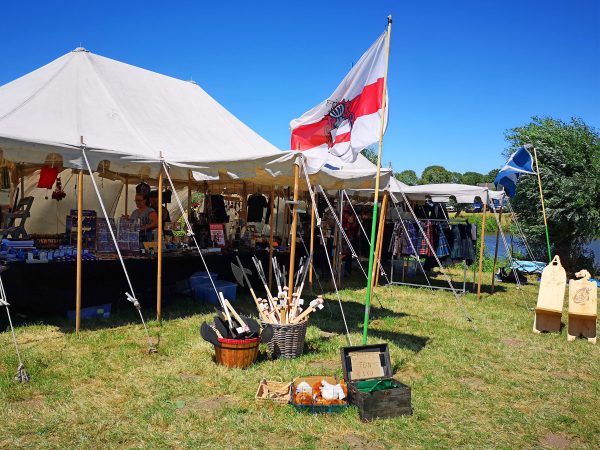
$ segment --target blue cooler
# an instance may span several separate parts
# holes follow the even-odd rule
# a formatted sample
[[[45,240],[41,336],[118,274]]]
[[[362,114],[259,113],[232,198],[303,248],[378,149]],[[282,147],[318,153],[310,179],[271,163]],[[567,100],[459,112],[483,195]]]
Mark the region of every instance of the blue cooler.
[[[207,284],[211,286],[210,280],[208,272],[196,272],[190,276],[188,280],[189,282],[189,288],[193,297],[199,300],[204,300],[203,294],[202,287]],[[210,277],[212,277],[213,281],[217,281],[218,277],[218,274],[214,272],[210,272]]]
[[[109,303],[105,304],[83,308],[82,307],[80,315],[81,319],[104,318],[110,317],[112,304]],[[76,320],[76,311],[74,310],[67,311],[67,316],[69,320],[74,321]]]
[[[217,291],[222,292],[225,298],[231,302],[236,301],[237,285],[238,284],[222,280],[216,280],[215,284]],[[215,291],[211,283],[209,282],[198,287],[198,293],[201,299],[205,301],[216,305],[220,304]]]

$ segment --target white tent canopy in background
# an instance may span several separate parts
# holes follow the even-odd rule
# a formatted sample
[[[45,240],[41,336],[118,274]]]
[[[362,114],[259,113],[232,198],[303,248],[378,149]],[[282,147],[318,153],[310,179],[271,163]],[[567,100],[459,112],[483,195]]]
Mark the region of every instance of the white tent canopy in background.
[[[479,200],[485,202],[488,195],[491,201],[493,199],[499,200],[503,198],[504,194],[500,191],[492,191],[485,187],[451,183],[444,183],[440,184],[431,184],[412,186],[403,185],[401,186],[390,186],[390,192],[395,193],[403,192],[409,200],[424,200],[429,197],[434,202],[448,202],[450,198],[454,198],[457,203],[473,203]]]

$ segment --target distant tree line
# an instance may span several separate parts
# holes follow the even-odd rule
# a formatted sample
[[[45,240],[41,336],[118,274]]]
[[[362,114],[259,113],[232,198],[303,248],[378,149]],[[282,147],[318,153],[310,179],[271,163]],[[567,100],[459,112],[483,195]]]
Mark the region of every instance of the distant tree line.
[[[486,174],[470,171],[463,173],[449,171],[442,166],[436,165],[425,167],[420,177],[412,170],[405,170],[394,174],[398,180],[408,185],[428,184],[439,183],[456,183],[472,185],[476,185],[480,183],[492,183],[498,173],[498,169],[494,169]],[[363,149],[362,154],[375,165],[377,161],[377,152],[371,147]]]

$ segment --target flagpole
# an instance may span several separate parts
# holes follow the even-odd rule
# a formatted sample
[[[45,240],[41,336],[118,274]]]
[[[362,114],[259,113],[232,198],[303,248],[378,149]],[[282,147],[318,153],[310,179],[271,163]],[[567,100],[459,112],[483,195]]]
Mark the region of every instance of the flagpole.
[[[366,291],[365,312],[363,330],[363,345],[366,345],[367,341],[368,326],[370,309],[370,305],[372,289],[372,281],[374,257],[374,251],[376,228],[376,221],[377,217],[381,162],[383,134],[384,130],[386,101],[387,81],[389,62],[390,42],[392,19],[391,14],[388,19],[386,58],[382,99],[382,111],[380,129],[379,144],[377,162],[377,168],[375,184],[373,211],[371,229],[371,233],[369,257],[368,276]]]
[[[549,237],[549,233],[545,208],[542,188],[541,181],[540,173],[538,165],[538,161],[536,149],[537,148],[533,147],[537,176],[542,208],[543,215],[545,227],[545,231],[546,237],[549,263],[552,259],[551,249]]]

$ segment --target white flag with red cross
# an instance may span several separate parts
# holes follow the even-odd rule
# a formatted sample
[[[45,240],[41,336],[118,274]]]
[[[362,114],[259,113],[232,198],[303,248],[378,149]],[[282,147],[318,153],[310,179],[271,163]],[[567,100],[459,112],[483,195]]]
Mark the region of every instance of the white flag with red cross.
[[[290,123],[291,133],[291,150],[319,150],[336,156],[347,162],[354,162],[361,150],[379,140],[381,125],[381,113],[385,115],[384,131],[387,120],[387,104],[384,112],[383,103],[384,80],[386,67],[386,52],[387,32],[384,32],[355,65],[330,97]]]

